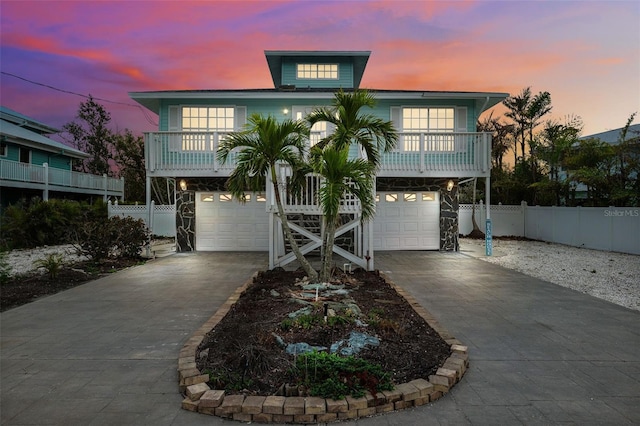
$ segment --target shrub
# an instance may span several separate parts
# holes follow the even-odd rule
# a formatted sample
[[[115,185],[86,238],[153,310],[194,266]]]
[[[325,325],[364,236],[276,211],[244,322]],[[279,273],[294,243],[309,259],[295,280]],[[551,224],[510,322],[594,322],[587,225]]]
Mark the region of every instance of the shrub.
[[[377,392],[394,389],[389,375],[383,371],[381,367],[366,360],[352,356],[344,357],[324,352],[314,352],[298,356],[296,360],[295,370],[303,383],[312,395],[326,398],[341,399],[348,395],[355,397],[362,397],[367,390],[375,396]]]
[[[1,230],[4,243],[9,249],[20,248],[31,248],[46,245],[58,245],[72,242],[72,237],[76,228],[81,227],[86,221],[107,220],[107,205],[101,201],[91,204],[68,200],[57,200],[43,201],[36,197],[28,201],[24,199],[6,208],[3,214]]]
[[[149,232],[143,220],[126,217],[122,218],[115,216],[109,219],[109,221],[115,235],[115,244],[117,255],[116,257],[133,258],[138,257],[142,246],[148,242],[149,238]]]
[[[128,217],[122,218],[115,216],[105,220],[96,220],[87,222],[78,228],[76,239],[76,244],[79,248],[81,254],[89,256],[95,261],[100,261],[109,258],[134,258],[139,256],[141,247],[148,242],[149,233],[143,220]]]

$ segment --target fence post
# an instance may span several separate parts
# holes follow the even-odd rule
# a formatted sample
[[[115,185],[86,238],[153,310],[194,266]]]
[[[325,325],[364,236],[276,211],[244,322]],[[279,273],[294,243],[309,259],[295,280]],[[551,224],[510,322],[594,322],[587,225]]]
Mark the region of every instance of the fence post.
[[[148,207],[147,205],[148,211],[148,227],[151,233],[153,230],[153,225],[155,209],[155,201],[152,200],[150,205]]]
[[[49,197],[49,170],[48,163],[43,163],[44,179],[43,201],[48,201]]]
[[[103,184],[104,190],[103,201],[105,201],[105,203],[108,199],[108,181],[107,174],[103,174]]]
[[[522,226],[522,236],[528,238],[527,231],[527,202],[525,201],[521,201],[521,208],[522,222],[521,220]]]

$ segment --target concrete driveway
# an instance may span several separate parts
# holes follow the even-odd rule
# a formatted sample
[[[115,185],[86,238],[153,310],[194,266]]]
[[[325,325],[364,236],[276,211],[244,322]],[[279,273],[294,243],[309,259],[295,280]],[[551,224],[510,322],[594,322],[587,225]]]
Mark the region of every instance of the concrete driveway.
[[[348,423],[369,425],[520,424],[640,424],[640,313],[630,310],[457,253],[412,252],[377,252],[376,266],[387,273],[439,319],[444,326],[470,348],[471,368],[453,391],[432,405]],[[184,342],[254,271],[267,267],[267,253],[196,253],[171,255],[0,314],[0,421],[7,425],[218,425],[239,424],[181,410],[176,378],[177,355]]]

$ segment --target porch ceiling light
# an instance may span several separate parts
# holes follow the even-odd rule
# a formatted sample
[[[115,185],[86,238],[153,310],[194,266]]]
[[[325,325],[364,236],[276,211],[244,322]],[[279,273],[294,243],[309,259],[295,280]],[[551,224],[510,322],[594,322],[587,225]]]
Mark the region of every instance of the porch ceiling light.
[[[184,180],[180,180],[179,184],[182,191],[186,191],[187,189],[187,182],[183,179]]]
[[[447,191],[451,192],[454,186],[454,182],[453,180],[449,180],[447,184]]]

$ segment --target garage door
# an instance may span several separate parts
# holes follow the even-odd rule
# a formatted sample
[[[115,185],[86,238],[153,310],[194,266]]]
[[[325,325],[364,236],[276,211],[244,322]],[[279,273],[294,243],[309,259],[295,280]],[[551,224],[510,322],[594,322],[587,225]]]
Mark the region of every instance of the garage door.
[[[373,244],[375,250],[439,250],[440,246],[439,214],[440,210],[439,192],[380,192],[377,197],[376,210],[373,226]]]
[[[218,192],[198,192],[196,196],[196,250],[201,251],[268,251],[269,226],[264,197],[253,194],[248,194],[246,204],[233,200],[230,194]]]

